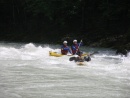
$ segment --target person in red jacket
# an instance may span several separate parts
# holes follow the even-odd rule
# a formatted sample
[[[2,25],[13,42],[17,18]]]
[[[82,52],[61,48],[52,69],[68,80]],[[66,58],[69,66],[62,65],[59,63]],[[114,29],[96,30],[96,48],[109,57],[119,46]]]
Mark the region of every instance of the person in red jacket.
[[[72,54],[70,49],[67,45],[67,41],[64,41],[62,46],[61,47],[61,54],[66,55],[67,55],[69,51],[70,54]]]
[[[82,44],[82,39],[79,44],[78,42],[77,44],[77,40],[73,40],[73,46],[72,44],[71,48],[73,55],[77,54],[77,56],[80,51],[79,48]]]

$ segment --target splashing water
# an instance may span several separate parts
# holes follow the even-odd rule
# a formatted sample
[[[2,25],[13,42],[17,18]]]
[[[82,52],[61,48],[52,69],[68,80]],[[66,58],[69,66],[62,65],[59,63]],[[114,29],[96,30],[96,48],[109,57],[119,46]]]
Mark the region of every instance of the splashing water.
[[[60,46],[58,45],[40,45],[29,43],[30,44],[25,44],[9,43],[11,44],[4,43],[0,43],[0,94],[0,98],[129,98],[130,94],[130,58],[130,54],[129,52],[128,57],[122,57],[118,55],[115,55],[115,51],[114,50],[99,48],[95,48],[81,47],[82,51],[91,53],[95,51],[99,51],[99,53],[91,57],[92,60],[89,63],[88,61],[86,66],[77,66],[74,62],[70,62],[69,60],[69,56],[55,57],[53,57],[49,56],[49,51],[55,51],[59,53],[60,53]]]

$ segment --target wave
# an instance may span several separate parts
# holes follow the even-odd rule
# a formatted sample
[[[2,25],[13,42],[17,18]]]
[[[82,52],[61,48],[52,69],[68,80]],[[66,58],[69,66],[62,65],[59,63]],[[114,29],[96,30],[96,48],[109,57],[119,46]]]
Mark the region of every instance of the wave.
[[[46,64],[64,64],[64,62],[69,63],[69,57],[59,57],[61,58],[55,57],[50,57],[49,55],[49,51],[55,51],[59,53],[60,53],[60,46],[58,45],[48,45],[50,44],[43,45],[39,45],[31,43],[25,44],[20,44],[20,45],[16,43],[13,43],[13,45],[0,44],[0,60],[34,60],[34,61],[38,60],[45,63],[46,61]],[[92,61],[90,62],[94,63],[95,62],[97,64],[119,64],[121,63],[128,64],[130,63],[129,58],[130,58],[130,54],[129,52],[128,57],[122,57],[119,55],[115,55],[114,53],[115,51],[108,49],[104,49],[100,48],[100,50],[95,48],[93,48],[81,47],[81,51],[82,50],[85,52],[93,53],[91,52],[95,51],[99,51],[99,53],[94,55],[94,56],[90,57],[92,58]]]

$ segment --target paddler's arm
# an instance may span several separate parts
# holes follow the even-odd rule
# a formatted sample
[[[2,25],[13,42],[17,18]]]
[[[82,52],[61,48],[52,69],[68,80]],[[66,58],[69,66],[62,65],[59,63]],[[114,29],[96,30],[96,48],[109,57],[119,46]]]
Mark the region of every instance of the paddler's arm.
[[[76,47],[74,46],[72,46],[72,50],[76,50]]]
[[[62,45],[61,50],[68,50],[68,48],[63,46]]]
[[[64,48],[63,49],[63,50],[67,50],[70,49],[66,47]]]
[[[67,50],[71,55],[72,53],[69,47],[65,47],[64,49],[63,47],[63,50]]]
[[[69,53],[72,54],[72,52],[70,48],[68,48]]]

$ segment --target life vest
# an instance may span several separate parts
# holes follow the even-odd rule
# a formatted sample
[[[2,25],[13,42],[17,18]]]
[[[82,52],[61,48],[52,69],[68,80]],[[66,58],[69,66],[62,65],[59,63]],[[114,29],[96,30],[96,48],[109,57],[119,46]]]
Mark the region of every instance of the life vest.
[[[79,46],[78,44],[74,44],[72,47],[75,47],[75,49],[72,48],[72,53],[75,54],[76,52],[79,52],[79,48],[78,48]],[[77,49],[78,49],[78,50]],[[77,50],[77,51],[76,50]]]
[[[67,55],[68,51],[69,50],[65,50],[63,49],[69,47],[67,46],[62,45],[64,46],[61,48],[61,52],[63,55]]]

